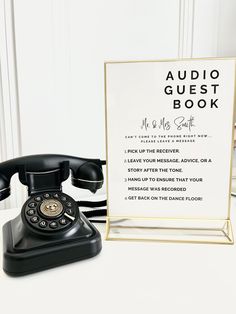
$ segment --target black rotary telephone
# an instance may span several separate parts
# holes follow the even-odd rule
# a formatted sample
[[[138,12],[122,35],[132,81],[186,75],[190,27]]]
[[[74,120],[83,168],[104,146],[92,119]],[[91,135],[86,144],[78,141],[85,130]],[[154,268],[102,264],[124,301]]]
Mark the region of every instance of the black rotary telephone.
[[[101,242],[101,236],[97,230],[79,209],[79,205],[93,207],[90,202],[77,202],[71,197],[62,192],[62,182],[66,180],[71,172],[72,185],[76,187],[89,190],[94,193],[103,186],[103,178],[102,165],[106,163],[98,159],[88,159],[62,155],[33,155],[31,156],[21,157],[0,163],[0,200],[7,198],[10,194],[10,182],[11,178],[15,173],[19,173],[19,179],[22,184],[28,186],[28,193],[29,197],[24,204],[20,214],[14,219],[7,222],[3,227],[3,268],[5,272],[13,276],[17,276],[31,273],[94,256],[99,253],[102,247]],[[100,207],[100,201],[93,205]],[[88,217],[94,215],[90,213]]]

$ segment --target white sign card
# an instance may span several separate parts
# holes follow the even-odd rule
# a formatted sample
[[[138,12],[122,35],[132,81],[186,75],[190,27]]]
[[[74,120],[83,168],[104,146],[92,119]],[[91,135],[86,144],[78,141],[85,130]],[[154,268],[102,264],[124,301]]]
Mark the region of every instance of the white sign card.
[[[185,60],[126,62],[109,62],[105,63],[107,152],[108,218],[109,225],[109,218],[128,218],[185,219],[229,221],[232,139],[235,83],[235,59],[191,59]]]

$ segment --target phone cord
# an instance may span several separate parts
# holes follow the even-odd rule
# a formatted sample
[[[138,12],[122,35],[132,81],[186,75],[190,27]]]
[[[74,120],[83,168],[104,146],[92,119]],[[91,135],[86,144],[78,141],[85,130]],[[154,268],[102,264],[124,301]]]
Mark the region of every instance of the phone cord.
[[[103,201],[77,201],[78,206],[92,208],[102,207],[107,205],[107,201],[105,200]],[[93,210],[83,211],[82,213],[88,218],[96,217],[100,217],[108,215],[107,214],[107,209],[95,209]],[[93,219],[89,219],[90,222],[97,223],[106,223],[106,220]]]

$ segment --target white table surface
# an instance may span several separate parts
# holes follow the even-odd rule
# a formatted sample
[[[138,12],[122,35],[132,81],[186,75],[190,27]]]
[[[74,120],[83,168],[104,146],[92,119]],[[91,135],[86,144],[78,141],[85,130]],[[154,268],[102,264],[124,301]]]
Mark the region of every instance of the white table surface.
[[[236,245],[179,244],[167,243],[121,242],[103,241],[103,250],[97,257],[24,277],[10,278],[0,269],[0,312],[4,314],[19,313],[83,313],[121,313],[190,314],[220,314],[224,313],[231,314],[236,314]],[[14,209],[0,212],[0,225],[13,218],[18,214],[19,210]],[[236,230],[236,199],[232,201],[232,219],[234,230]],[[100,228],[104,236],[104,227]],[[1,264],[2,262],[2,245],[1,247]]]

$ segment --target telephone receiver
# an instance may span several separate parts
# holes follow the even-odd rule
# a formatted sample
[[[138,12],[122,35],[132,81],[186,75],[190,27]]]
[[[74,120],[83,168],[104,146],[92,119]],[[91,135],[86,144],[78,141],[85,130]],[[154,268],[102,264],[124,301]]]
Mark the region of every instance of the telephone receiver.
[[[104,180],[102,166],[106,163],[98,159],[90,159],[64,155],[44,154],[46,155],[34,155],[21,157],[0,163],[0,201],[5,199],[11,195],[10,183],[11,179],[14,174],[18,173],[20,182],[28,188],[28,198],[21,209],[21,213],[15,218],[7,222],[3,227],[3,268],[6,273],[13,276],[18,276],[27,274],[72,262],[88,258],[96,255],[100,252],[102,247],[100,234],[97,230],[79,209],[79,204],[84,202],[77,202],[73,198],[62,191],[62,182],[68,179],[69,175],[71,174],[72,185],[78,188],[86,189],[94,193],[102,187]]]

